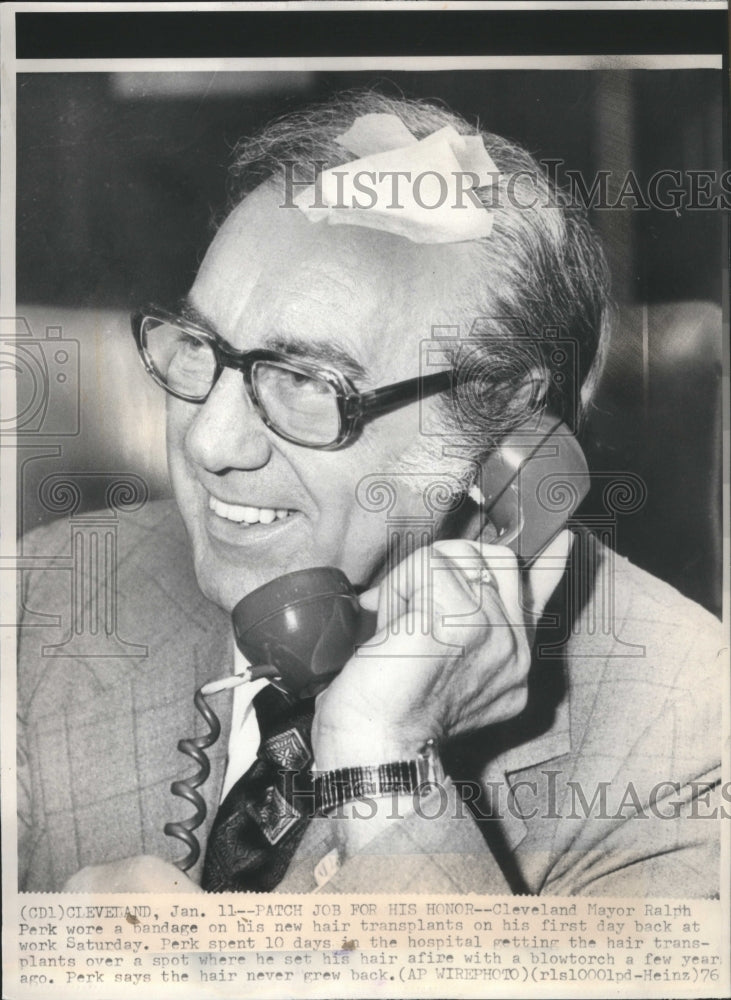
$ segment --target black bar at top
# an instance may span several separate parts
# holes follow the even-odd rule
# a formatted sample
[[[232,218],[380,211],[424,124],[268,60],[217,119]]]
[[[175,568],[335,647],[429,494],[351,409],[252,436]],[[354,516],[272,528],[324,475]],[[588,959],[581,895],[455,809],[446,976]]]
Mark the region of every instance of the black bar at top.
[[[723,53],[727,36],[724,10],[506,10],[464,10],[447,13],[435,10],[339,11],[185,11],[23,12],[16,12],[16,58],[38,59],[204,57],[254,57],[454,55],[633,54]]]

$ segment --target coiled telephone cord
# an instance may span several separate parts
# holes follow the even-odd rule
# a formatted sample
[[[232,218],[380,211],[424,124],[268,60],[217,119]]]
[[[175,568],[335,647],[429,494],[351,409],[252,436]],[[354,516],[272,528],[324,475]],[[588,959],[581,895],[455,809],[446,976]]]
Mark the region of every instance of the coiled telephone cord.
[[[244,674],[230,676],[205,683],[194,694],[194,705],[209,727],[208,732],[201,736],[181,739],[178,743],[178,750],[194,760],[199,766],[197,771],[190,777],[172,782],[170,788],[173,795],[186,799],[196,811],[185,820],[165,823],[164,830],[165,835],[180,839],[188,848],[188,854],[173,863],[182,871],[187,871],[195,865],[200,856],[200,844],[193,832],[203,823],[207,815],[206,802],[197,790],[209,777],[211,768],[210,761],[205,752],[218,740],[222,727],[218,718],[206,699],[224,690],[230,690],[244,683],[264,677],[271,677],[275,672],[271,666],[249,668]]]

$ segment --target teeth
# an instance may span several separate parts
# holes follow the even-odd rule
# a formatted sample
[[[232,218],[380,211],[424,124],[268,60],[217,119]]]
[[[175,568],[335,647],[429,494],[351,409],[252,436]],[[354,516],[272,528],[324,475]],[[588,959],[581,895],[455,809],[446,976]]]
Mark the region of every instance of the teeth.
[[[280,520],[289,516],[289,510],[285,509],[262,508],[229,504],[219,500],[209,494],[209,508],[219,516],[237,523],[256,524],[256,523],[271,524],[276,520]]]

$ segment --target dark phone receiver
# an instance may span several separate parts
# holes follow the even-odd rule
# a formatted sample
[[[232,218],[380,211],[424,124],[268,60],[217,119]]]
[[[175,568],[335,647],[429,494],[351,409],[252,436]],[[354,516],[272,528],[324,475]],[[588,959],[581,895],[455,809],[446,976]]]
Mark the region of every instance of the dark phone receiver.
[[[339,568],[319,567],[286,574],[248,594],[234,608],[232,617],[237,646],[261,676],[269,676],[275,684],[304,698],[324,688],[351,658],[357,646],[371,637],[375,629],[375,615],[361,610],[356,591]],[[477,484],[482,495],[484,524],[480,537],[487,542],[506,545],[516,553],[522,568],[528,568],[564,527],[589,490],[589,475],[584,455],[570,429],[555,416],[547,412],[532,426],[524,425],[508,435],[480,466]]]
[[[546,412],[533,427],[522,426],[506,437],[480,467],[480,485],[484,497],[485,525],[481,536],[483,540],[508,546],[515,552],[523,568],[527,568],[563,529],[588,492],[590,481],[587,464],[581,448],[569,428],[556,416]]]

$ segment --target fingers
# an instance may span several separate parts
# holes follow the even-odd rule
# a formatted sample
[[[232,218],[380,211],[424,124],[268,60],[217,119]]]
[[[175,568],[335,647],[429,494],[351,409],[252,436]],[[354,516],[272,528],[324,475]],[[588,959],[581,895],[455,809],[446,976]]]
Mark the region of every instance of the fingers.
[[[521,575],[515,555],[504,546],[492,546],[463,539],[450,539],[415,551],[388,572],[380,584],[361,595],[361,605],[369,610],[378,609],[378,632],[362,646],[318,702],[323,747],[328,733],[336,733],[343,714],[369,722],[370,732],[390,731],[453,734],[509,718],[520,712],[525,704],[531,653],[521,600]],[[552,546],[547,557],[549,562],[556,549]]]
[[[390,623],[404,618],[406,630],[412,632],[419,624],[418,619],[423,617],[428,608],[431,595],[429,589],[433,556],[431,549],[422,547],[413,551],[389,570],[379,584],[360,595],[359,602],[364,609],[377,612],[377,633]]]
[[[377,627],[379,631],[392,621],[414,611],[416,598],[423,592],[428,576],[429,549],[419,548],[414,550],[405,558],[392,567],[378,584],[360,595],[359,602],[364,609],[377,612]]]
[[[524,618],[521,602],[521,584],[515,553],[503,546],[491,546],[462,539],[439,541],[431,547],[416,550],[389,571],[379,585],[363,593],[359,601],[365,609],[378,612],[377,628],[379,633],[391,622],[400,621],[407,632],[421,631],[428,634],[434,617],[472,619],[460,623],[483,627],[488,624],[522,626]]]
[[[521,583],[516,555],[508,547],[461,540],[451,540],[437,543],[435,547],[451,562],[455,575],[477,603],[474,610],[481,610],[483,620],[494,626],[507,625],[522,627],[524,619],[521,603]]]

